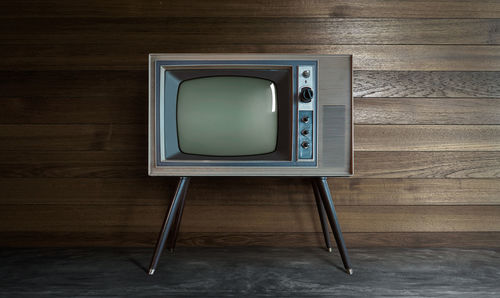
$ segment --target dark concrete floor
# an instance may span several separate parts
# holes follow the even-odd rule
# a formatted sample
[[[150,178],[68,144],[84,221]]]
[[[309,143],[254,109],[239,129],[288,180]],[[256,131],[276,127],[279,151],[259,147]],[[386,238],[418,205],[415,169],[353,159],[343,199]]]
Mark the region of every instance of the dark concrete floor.
[[[343,271],[342,264],[337,252],[329,253],[319,248],[207,248],[179,247],[175,253],[164,252],[155,276],[147,276],[146,271],[153,249],[96,248],[90,249],[0,249],[0,297],[32,297],[48,296],[77,297],[128,296],[132,297],[147,296],[177,297],[265,296],[311,297],[326,296],[357,297],[397,296],[440,297],[500,297],[500,251],[480,249],[349,249],[354,269],[354,275],[350,276]]]

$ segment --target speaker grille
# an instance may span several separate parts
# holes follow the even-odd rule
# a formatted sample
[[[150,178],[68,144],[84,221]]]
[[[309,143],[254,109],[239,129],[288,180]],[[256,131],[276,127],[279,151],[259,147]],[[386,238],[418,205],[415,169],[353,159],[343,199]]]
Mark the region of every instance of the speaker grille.
[[[347,136],[350,136],[350,129],[346,122],[346,106],[342,105],[324,105],[321,107],[322,111],[322,146],[321,167],[345,167],[350,161],[348,149],[350,140]]]

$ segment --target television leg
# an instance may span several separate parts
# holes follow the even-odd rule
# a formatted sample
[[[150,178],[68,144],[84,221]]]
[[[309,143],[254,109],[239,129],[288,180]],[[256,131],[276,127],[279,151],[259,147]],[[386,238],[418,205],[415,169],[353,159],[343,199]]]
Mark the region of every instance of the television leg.
[[[184,195],[186,192],[189,185],[190,177],[180,177],[176,192],[173,199],[168,212],[164,220],[163,226],[157,242],[153,258],[152,258],[149,270],[149,275],[153,275],[155,271],[159,261],[162,252],[177,213],[182,202],[185,197]]]
[[[321,195],[315,180],[312,180],[312,185],[317,208],[321,224],[325,242],[328,252],[332,252],[332,246],[330,238],[326,212],[325,213],[325,208],[321,198]]]
[[[345,268],[348,274],[352,274],[353,272],[350,262],[349,258],[340,227],[336,214],[333,202],[327,181],[327,177],[320,177],[316,179],[317,183],[321,196],[331,227],[338,248]]]
[[[183,191],[182,196],[180,203],[179,209],[176,215],[174,223],[172,227],[172,230],[167,239],[167,249],[169,249],[172,253],[175,249],[176,243],[178,236],[182,218],[185,201],[187,194],[187,186],[186,189]]]

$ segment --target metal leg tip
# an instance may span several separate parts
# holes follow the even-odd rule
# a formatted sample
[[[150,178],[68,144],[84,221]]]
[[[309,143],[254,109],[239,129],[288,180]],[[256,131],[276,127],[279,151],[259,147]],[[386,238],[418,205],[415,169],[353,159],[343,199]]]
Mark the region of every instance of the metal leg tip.
[[[327,249],[330,254],[332,252],[332,248],[331,247],[327,247],[329,248]]]
[[[350,276],[351,275],[353,274],[353,269],[349,268],[348,267],[347,272]]]
[[[155,269],[150,269],[149,271],[149,275],[153,275],[155,271]]]

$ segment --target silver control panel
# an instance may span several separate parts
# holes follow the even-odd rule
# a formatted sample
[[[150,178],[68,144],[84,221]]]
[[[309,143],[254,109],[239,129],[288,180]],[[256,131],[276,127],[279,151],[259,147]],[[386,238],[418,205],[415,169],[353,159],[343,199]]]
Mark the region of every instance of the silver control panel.
[[[315,75],[316,77],[315,67],[311,65],[299,65],[297,73],[298,79],[297,83],[298,89],[298,108],[297,143],[297,161],[315,161],[316,144],[315,140],[316,136],[315,128],[316,118],[316,92]]]

